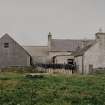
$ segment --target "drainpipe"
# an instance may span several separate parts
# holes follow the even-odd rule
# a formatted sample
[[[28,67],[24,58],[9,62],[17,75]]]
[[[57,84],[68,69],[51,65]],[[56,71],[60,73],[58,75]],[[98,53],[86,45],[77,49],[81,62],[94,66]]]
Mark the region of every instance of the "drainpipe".
[[[84,74],[84,53],[82,56],[82,74]]]

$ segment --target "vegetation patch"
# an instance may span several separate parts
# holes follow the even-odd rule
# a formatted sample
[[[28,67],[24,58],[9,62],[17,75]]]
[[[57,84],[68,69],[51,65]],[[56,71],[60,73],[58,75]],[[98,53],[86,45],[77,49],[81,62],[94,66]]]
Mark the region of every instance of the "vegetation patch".
[[[105,75],[100,75],[102,74],[96,75],[83,75],[85,76],[79,75],[44,75],[43,78],[27,78],[24,73],[20,74],[22,73],[5,72],[1,72],[0,75],[0,105],[105,105]]]

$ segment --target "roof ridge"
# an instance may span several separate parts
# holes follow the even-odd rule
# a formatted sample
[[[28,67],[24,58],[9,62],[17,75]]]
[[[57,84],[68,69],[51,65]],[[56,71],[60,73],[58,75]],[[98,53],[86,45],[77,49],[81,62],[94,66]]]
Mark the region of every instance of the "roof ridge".
[[[10,37],[8,38],[12,40],[21,48],[30,56],[30,54],[24,49],[22,45],[21,45],[14,39],[7,33],[5,33],[0,39],[0,40],[5,37]]]
[[[51,39],[54,40],[67,40],[78,41],[83,41],[84,39]],[[94,39],[85,39],[87,40],[96,40]]]
[[[21,46],[28,47],[49,47],[47,46],[41,46],[29,45],[23,45]]]

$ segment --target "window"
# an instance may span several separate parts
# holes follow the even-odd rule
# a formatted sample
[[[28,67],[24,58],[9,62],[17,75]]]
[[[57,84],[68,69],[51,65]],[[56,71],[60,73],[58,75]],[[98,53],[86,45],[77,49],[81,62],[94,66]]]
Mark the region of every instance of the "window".
[[[9,47],[9,43],[4,43],[4,48],[8,48]]]
[[[73,64],[73,59],[67,59],[67,63],[69,64]]]

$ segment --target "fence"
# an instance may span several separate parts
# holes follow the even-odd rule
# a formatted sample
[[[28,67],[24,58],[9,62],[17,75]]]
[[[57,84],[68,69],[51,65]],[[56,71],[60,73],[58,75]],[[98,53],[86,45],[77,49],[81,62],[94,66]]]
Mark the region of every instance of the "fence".
[[[37,67],[40,72],[44,72],[53,73],[61,73],[72,74],[76,72],[76,65],[72,64],[36,64]]]

